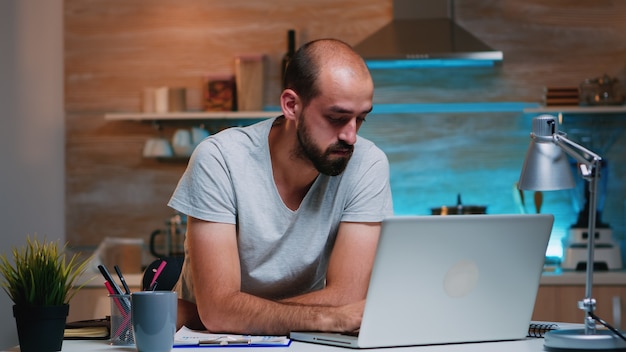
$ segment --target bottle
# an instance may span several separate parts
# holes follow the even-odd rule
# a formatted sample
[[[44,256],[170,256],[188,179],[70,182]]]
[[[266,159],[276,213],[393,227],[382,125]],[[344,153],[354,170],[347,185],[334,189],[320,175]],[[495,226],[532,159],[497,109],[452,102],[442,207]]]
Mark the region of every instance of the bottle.
[[[287,66],[289,62],[293,56],[295,52],[295,30],[291,29],[287,31],[287,51],[283,57],[282,61],[281,70],[281,83],[284,79],[284,74]]]

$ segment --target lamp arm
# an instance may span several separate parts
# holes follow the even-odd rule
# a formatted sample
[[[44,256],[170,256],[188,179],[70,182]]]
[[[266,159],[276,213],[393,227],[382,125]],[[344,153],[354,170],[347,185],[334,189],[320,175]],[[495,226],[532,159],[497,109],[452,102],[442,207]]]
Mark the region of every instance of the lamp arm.
[[[567,138],[565,134],[561,133],[556,133],[552,135],[552,139],[554,143],[564,150],[567,154],[575,159],[580,163],[584,164],[591,168],[598,167],[602,159],[599,155],[584,147],[574,142]]]
[[[596,330],[596,320],[592,317],[596,303],[592,296],[594,261],[596,222],[597,194],[597,189],[600,176],[600,169],[602,158],[598,155],[589,150],[566,138],[564,134],[556,133],[553,136],[553,142],[580,163],[586,165],[587,169],[581,171],[583,178],[589,181],[589,206],[587,237],[587,257],[585,299],[579,302],[579,308],[583,310],[587,313],[585,317],[585,334],[595,334]]]

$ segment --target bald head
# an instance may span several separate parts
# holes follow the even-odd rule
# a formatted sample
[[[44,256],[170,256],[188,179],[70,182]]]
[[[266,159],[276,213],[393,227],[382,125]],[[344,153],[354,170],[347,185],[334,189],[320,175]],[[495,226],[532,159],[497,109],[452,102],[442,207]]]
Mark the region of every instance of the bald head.
[[[349,78],[363,80],[372,80],[369,71],[363,59],[347,44],[339,40],[333,39],[320,39],[308,43],[304,45],[295,53],[286,70],[283,83],[284,87],[294,90],[298,95],[305,106],[314,98],[320,94],[320,89],[319,80],[322,75],[335,75],[337,74],[349,76]]]
[[[330,67],[343,67],[351,69],[355,74],[362,75],[369,75],[369,72],[363,59],[347,44],[341,41],[330,39],[325,39],[311,42],[307,49],[315,64],[317,64],[320,70]]]

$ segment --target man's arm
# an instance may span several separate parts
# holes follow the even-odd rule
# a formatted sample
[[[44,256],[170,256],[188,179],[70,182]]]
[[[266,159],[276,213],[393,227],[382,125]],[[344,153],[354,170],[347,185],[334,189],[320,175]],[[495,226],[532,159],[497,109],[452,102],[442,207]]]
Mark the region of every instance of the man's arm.
[[[290,298],[282,301],[303,304],[337,306],[353,303],[365,299],[380,231],[380,223],[365,223],[341,222],[335,244],[330,258],[325,289]]]
[[[187,239],[198,312],[200,320],[209,331],[220,332],[258,334],[285,334],[295,330],[350,331],[358,328],[362,317],[364,298],[378,235],[377,226],[360,224],[341,224],[337,240],[329,264],[327,288],[316,293],[312,293],[283,302],[275,302],[241,292],[240,266],[237,246],[235,225],[202,221],[189,217],[188,222]],[[363,237],[354,240],[358,230],[366,231]]]

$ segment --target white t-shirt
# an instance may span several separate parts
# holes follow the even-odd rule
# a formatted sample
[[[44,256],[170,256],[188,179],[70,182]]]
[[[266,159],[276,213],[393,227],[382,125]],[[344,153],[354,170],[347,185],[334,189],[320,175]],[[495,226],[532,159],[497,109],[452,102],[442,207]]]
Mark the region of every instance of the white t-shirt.
[[[281,299],[323,288],[329,258],[340,222],[380,222],[384,218],[393,214],[388,161],[384,153],[368,140],[358,137],[351,160],[343,173],[337,176],[319,175],[296,211],[291,210],[283,203],[273,179],[268,142],[268,135],[275,119],[269,119],[247,127],[227,129],[206,139],[198,145],[168,205],[181,213],[206,221],[237,224],[237,237],[241,266],[241,288],[243,292],[270,299]],[[181,298],[195,302],[189,264],[192,259],[187,252],[183,270],[176,288]]]

